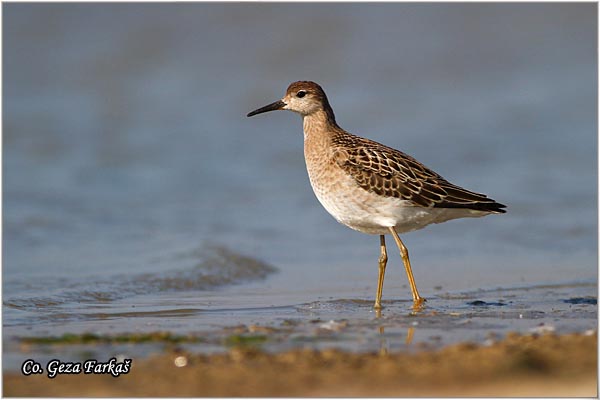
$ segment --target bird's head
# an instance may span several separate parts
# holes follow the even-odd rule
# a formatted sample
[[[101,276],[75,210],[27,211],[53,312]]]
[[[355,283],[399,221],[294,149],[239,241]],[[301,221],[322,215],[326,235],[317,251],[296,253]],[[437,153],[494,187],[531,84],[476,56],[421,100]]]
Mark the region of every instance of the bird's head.
[[[317,83],[310,81],[298,81],[289,85],[285,95],[282,99],[255,110],[247,114],[248,117],[269,111],[280,110],[289,110],[300,114],[306,116],[322,110],[323,111],[329,112],[331,109],[324,91]]]

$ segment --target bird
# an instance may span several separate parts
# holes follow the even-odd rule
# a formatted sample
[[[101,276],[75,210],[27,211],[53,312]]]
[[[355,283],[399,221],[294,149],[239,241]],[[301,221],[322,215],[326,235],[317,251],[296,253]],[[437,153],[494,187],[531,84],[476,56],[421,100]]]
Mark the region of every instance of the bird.
[[[419,293],[413,276],[408,250],[398,235],[424,228],[430,224],[446,222],[453,219],[505,213],[506,206],[482,194],[471,191],[451,183],[440,175],[405,153],[375,141],[349,133],[338,125],[332,108],[324,91],[320,85],[311,81],[298,81],[290,84],[283,98],[248,113],[246,117],[277,110],[287,110],[300,114],[303,120],[304,146],[305,163],[312,188],[321,205],[340,223],[352,229],[366,234],[379,235],[380,255],[378,261],[378,280],[374,308],[380,312],[384,278],[388,259],[385,235],[390,234],[398,247],[410,286],[414,307],[421,307],[426,300]]]

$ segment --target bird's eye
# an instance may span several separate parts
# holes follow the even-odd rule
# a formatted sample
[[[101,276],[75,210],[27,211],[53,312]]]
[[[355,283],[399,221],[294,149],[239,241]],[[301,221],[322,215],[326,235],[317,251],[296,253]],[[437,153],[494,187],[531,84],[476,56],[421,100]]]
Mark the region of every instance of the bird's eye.
[[[306,91],[302,90],[301,90],[297,92],[297,97],[300,98],[304,97],[306,95]]]

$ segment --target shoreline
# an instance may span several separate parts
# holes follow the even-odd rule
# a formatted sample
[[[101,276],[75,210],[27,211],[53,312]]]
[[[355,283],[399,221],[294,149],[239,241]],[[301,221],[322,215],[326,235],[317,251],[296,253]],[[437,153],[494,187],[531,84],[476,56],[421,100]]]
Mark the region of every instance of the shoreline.
[[[256,397],[283,396],[392,396],[396,397],[471,396],[492,396],[595,397],[597,393],[597,331],[592,334],[508,334],[505,339],[488,345],[464,343],[450,345],[438,350],[420,350],[416,352],[370,353],[355,353],[338,350],[292,350],[270,353],[248,346],[233,347],[226,353],[209,355],[172,349],[150,357],[133,359],[129,373],[116,378],[109,375],[59,375],[50,380],[46,374],[25,376],[17,372],[4,372],[4,396],[92,396],[197,397],[202,396],[221,397],[251,396]]]

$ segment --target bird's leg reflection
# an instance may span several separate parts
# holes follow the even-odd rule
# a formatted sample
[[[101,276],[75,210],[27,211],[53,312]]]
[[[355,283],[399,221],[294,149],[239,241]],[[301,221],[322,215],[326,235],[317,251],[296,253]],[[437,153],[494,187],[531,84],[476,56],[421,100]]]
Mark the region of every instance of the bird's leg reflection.
[[[387,340],[385,336],[385,328],[382,324],[378,327],[378,331],[380,336],[380,344],[379,355],[387,355],[389,352],[389,348]],[[405,341],[405,345],[411,345],[414,337],[415,327],[411,326],[407,328],[407,331]]]
[[[412,325],[411,327],[408,328],[405,343],[406,345],[410,345],[412,342],[415,329]]]

